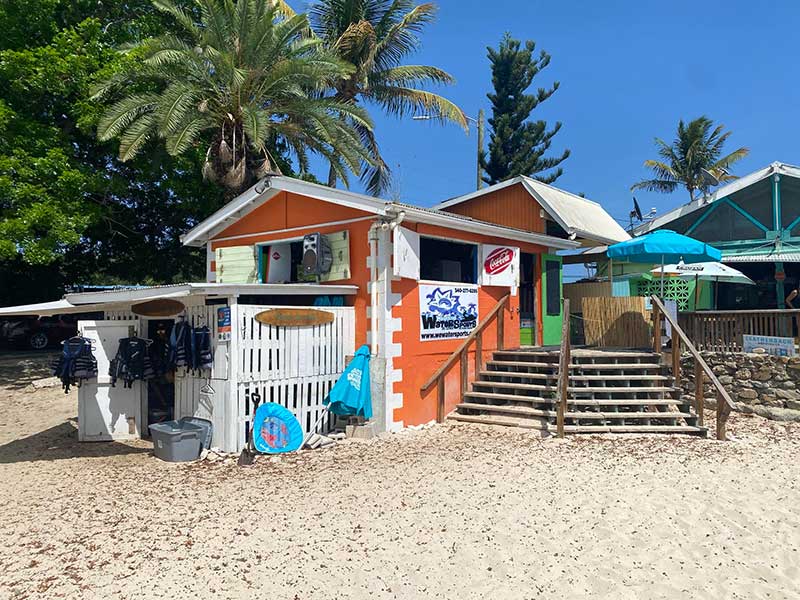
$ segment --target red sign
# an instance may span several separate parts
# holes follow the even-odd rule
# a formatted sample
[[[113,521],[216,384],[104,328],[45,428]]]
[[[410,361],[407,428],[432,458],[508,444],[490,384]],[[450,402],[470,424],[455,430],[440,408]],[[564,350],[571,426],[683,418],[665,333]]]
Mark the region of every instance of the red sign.
[[[784,281],[786,278],[785,272],[780,271],[775,273],[775,280],[781,282],[779,281]]]
[[[278,260],[281,258],[281,255],[276,251],[271,254],[272,258],[277,261]]]
[[[486,258],[484,264],[484,271],[490,275],[496,275],[506,270],[512,264],[514,256],[514,251],[509,248],[498,248],[490,253]]]

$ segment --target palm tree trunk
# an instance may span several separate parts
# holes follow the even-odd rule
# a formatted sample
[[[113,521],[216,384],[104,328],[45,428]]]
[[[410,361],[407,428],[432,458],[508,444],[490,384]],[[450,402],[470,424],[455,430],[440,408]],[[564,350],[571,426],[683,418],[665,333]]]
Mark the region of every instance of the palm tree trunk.
[[[332,165],[329,169],[329,171],[327,183],[328,187],[336,188],[337,177],[334,169]]]

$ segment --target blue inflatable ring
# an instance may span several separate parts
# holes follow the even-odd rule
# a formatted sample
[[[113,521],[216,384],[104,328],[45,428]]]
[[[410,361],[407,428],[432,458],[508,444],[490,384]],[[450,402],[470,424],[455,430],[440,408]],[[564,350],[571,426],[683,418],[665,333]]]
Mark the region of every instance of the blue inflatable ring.
[[[266,403],[258,406],[253,422],[253,442],[256,450],[261,453],[268,454],[286,453],[296,451],[303,444],[304,435],[298,420],[287,408],[275,403]]]

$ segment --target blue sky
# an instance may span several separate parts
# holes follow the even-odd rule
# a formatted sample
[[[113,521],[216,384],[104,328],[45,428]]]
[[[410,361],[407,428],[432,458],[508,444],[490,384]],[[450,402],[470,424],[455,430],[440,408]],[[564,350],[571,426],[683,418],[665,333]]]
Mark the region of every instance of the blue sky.
[[[733,170],[740,176],[776,161],[800,163],[796,142],[800,137],[800,84],[797,43],[800,26],[800,3],[787,1],[628,1],[439,0],[439,18],[423,34],[423,48],[408,63],[431,64],[449,71],[458,83],[441,91],[474,117],[480,107],[490,111],[486,95],[492,85],[485,46],[496,46],[506,30],[519,39],[531,39],[552,55],[551,65],[537,77],[534,86],[546,86],[559,79],[562,87],[534,113],[537,118],[564,122],[553,149],[571,148],[572,155],[564,164],[564,174],[554,185],[601,202],[614,217],[625,221],[631,206],[630,184],[648,175],[641,162],[654,156],[653,137],[672,139],[679,118],[690,119],[705,114],[733,131],[728,149],[746,146],[752,153]],[[373,110],[383,155],[394,170],[401,199],[425,206],[474,190],[476,141],[474,129],[468,137],[458,127],[385,117]],[[643,210],[656,206],[660,214],[688,199],[685,190],[671,195],[636,193]],[[300,9],[306,4],[297,0],[291,4]]]

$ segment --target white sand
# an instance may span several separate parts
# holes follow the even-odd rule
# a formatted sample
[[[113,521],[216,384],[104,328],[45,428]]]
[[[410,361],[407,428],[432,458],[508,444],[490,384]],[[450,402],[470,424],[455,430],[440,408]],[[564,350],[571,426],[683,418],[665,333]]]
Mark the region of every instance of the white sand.
[[[730,431],[738,440],[726,443],[683,437],[578,437],[544,440],[516,430],[460,425],[399,434],[370,443],[352,442],[275,461],[262,457],[253,468],[209,464],[171,465],[151,457],[147,444],[77,444],[75,431],[76,393],[65,397],[57,388],[32,392],[5,384],[0,399],[0,598],[269,598],[273,599],[420,598],[742,598],[800,598],[800,428],[744,416],[733,416]],[[25,375],[14,369],[15,382]]]

